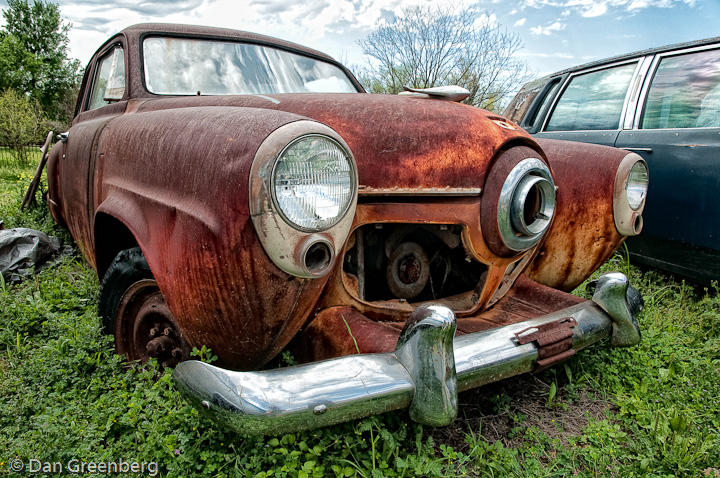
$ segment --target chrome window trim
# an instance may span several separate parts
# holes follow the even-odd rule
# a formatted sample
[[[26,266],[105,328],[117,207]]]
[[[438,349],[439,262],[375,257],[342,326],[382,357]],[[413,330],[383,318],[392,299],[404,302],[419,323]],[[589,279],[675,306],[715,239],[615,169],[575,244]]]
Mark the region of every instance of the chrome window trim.
[[[624,112],[622,122],[622,129],[627,130],[632,129],[637,112],[638,101],[643,90],[648,77],[648,73],[653,62],[653,55],[642,57],[639,68],[637,68],[636,73],[631,83],[631,93]]]
[[[566,78],[561,87],[561,91],[555,97],[548,113],[543,120],[542,128],[537,132],[548,133],[571,132],[585,132],[608,131],[619,131],[624,122],[624,118],[627,110],[630,97],[631,87],[627,89],[618,124],[618,129],[586,130],[568,130],[546,131],[547,125],[554,112],[558,102],[563,96],[570,83],[575,77],[595,72],[629,64],[636,63],[636,67],[630,81],[632,86],[638,73],[641,57],[634,58],[614,63],[603,65],[588,69],[579,71],[572,73]]]
[[[685,130],[716,129],[719,127],[702,127],[680,128],[666,128],[644,129],[640,129],[640,122],[645,107],[645,103],[647,99],[647,95],[652,84],[660,62],[664,58],[688,54],[710,50],[720,49],[720,43],[713,44],[679,50],[674,50],[655,54],[647,75],[639,98],[635,107],[635,112],[632,130],[636,130],[649,131],[676,130],[680,129]]]

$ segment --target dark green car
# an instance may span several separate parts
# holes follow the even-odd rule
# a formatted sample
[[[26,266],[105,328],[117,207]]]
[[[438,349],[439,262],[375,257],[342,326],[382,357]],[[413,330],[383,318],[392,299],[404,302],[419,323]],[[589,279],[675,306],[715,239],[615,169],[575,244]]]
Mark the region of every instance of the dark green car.
[[[637,261],[704,282],[720,279],[720,124],[720,37],[641,51],[567,69],[526,84],[503,113],[536,137],[571,140],[613,146],[638,153],[647,161],[651,178],[642,234],[627,241],[631,254]]]

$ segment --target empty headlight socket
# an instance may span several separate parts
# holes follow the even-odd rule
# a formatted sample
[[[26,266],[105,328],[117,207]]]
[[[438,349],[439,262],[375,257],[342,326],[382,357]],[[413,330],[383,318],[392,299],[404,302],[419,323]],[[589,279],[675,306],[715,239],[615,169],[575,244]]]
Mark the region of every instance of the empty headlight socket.
[[[527,146],[514,146],[502,152],[495,161],[487,176],[483,190],[481,217],[481,224],[485,241],[492,252],[503,257],[517,256],[531,249],[539,243],[552,222],[556,197],[552,173],[539,152]]]

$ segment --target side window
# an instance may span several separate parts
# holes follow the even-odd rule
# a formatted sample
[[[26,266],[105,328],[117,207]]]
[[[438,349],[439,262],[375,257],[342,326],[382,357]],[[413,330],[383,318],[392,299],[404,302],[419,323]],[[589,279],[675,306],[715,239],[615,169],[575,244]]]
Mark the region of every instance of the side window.
[[[557,91],[562,83],[561,79],[556,79],[550,87],[533,113],[531,117],[527,118],[526,122],[523,126],[527,129],[531,129],[538,125],[535,123],[541,123],[544,114],[547,110],[548,106],[557,93]]]
[[[573,77],[557,103],[545,129],[547,131],[600,130],[618,129],[626,94],[636,67],[637,63],[632,63],[580,75]]]
[[[720,127],[720,49],[662,58],[660,61],[648,92],[641,124],[642,129],[711,127]]]
[[[93,83],[91,94],[87,110],[95,109],[121,99],[124,95],[125,89],[125,69],[123,48],[119,46],[100,59]]]

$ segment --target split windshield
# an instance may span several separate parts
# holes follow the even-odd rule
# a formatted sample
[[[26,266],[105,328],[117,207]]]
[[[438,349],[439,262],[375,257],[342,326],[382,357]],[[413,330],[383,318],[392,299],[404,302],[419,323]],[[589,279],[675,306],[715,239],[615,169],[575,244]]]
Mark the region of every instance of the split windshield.
[[[154,36],[146,38],[143,42],[144,68],[146,85],[149,91],[156,94],[177,95],[226,95],[319,92],[332,93],[358,92],[347,76],[340,68],[329,63],[283,50],[260,45],[227,41]]]

